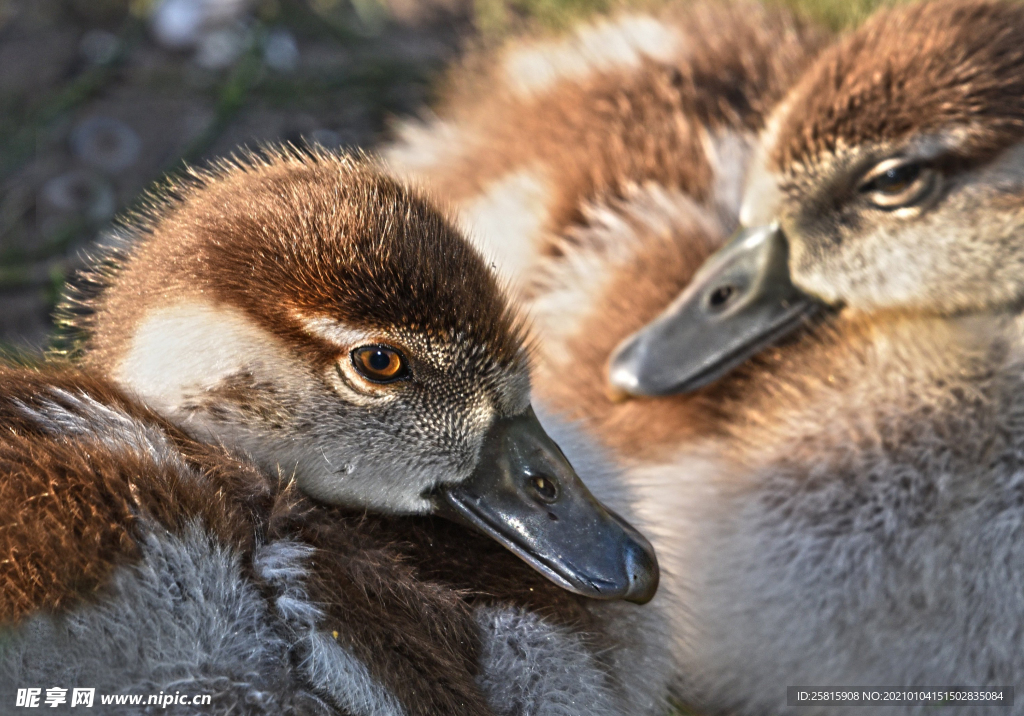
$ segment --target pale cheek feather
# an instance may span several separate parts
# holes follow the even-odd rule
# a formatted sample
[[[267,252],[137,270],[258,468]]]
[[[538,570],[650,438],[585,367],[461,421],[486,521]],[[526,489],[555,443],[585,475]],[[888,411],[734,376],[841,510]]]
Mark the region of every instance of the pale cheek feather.
[[[523,275],[535,257],[535,253],[549,216],[549,188],[543,176],[534,171],[523,170],[506,175],[491,183],[483,193],[474,197],[460,208],[460,215],[467,233],[491,264],[503,277],[514,281]]]
[[[166,414],[175,415],[189,396],[213,387],[229,376],[246,371],[259,372],[274,377],[292,372],[294,368],[286,350],[274,336],[253,325],[253,320],[236,309],[202,303],[186,302],[150,312],[142,321],[132,337],[126,354],[114,370],[114,377],[123,386],[137,393],[153,408]]]
[[[569,80],[581,82],[591,75],[600,72],[638,67],[644,57],[666,62],[678,56],[683,48],[683,39],[678,32],[653,17],[645,15],[627,15],[610,22],[606,21],[580,28],[570,37],[559,42],[544,42],[514,49],[506,54],[502,67],[507,82],[513,90],[523,95],[535,94],[551,89],[558,81]]]
[[[739,209],[739,222],[744,226],[752,227],[766,224],[774,220],[782,197],[779,187],[779,174],[771,168],[770,156],[776,144],[782,124],[793,99],[786,99],[779,103],[766,121],[765,127],[755,143],[749,160],[742,198]]]
[[[705,154],[713,170],[714,181],[713,185],[712,202],[717,209],[733,222],[739,213],[744,191],[746,173],[755,140],[754,134],[727,130],[705,130],[700,133]]]
[[[406,179],[415,179],[452,165],[475,144],[475,134],[463,124],[434,118],[428,121],[411,120],[400,123],[396,129],[397,139],[381,151],[389,168]]]
[[[746,227],[753,227],[765,225],[776,219],[782,196],[779,186],[779,176],[765,167],[765,152],[761,149],[756,149],[752,160],[739,210],[739,222]]]
[[[594,296],[601,294],[626,262],[650,241],[673,241],[675,237],[691,235],[718,236],[724,232],[721,214],[697,203],[681,192],[652,184],[633,188],[626,200],[610,205],[585,206],[586,226],[570,231],[571,240],[563,244],[564,256],[545,267],[546,274],[539,281],[537,294],[531,306],[542,340],[546,363],[556,367],[571,356],[566,343],[591,316],[594,309]]]

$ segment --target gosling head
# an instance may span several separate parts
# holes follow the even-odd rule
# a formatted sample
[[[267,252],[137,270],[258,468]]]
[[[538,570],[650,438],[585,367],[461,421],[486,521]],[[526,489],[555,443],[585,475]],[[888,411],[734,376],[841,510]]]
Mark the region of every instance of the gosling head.
[[[619,346],[608,367],[612,383],[629,393],[649,395],[688,391],[712,381],[803,322],[807,315],[828,304],[865,312],[891,309],[947,315],[1021,310],[1024,295],[1024,6],[987,0],[927,2],[879,13],[817,60],[772,115],[747,182],[738,236],[708,261],[685,291],[653,322]]]
[[[320,154],[312,157],[272,150],[263,157],[227,164],[166,189],[126,231],[133,240],[89,305],[83,359],[192,434],[247,452],[265,468],[292,475],[302,490],[323,502],[398,514],[441,514],[467,522],[492,536],[561,586],[587,596],[647,601],[657,586],[657,566],[649,542],[593,498],[532,413],[523,329],[481,257],[430,204],[363,160]]]

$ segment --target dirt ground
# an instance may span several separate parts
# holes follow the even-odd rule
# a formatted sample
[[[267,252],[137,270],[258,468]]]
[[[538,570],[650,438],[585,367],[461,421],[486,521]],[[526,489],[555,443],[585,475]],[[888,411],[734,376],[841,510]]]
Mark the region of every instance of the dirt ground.
[[[152,16],[157,0],[0,0],[0,349],[16,352],[43,348],[51,331],[50,314],[64,278],[80,262],[83,249],[109,225],[113,215],[130,207],[142,190],[168,171],[229,153],[237,147],[273,141],[316,142],[330,147],[371,146],[384,137],[394,117],[422,111],[434,79],[475,33],[469,8],[456,2],[379,5],[330,0],[259,0],[218,28],[221,36],[201,47],[167,47]]]

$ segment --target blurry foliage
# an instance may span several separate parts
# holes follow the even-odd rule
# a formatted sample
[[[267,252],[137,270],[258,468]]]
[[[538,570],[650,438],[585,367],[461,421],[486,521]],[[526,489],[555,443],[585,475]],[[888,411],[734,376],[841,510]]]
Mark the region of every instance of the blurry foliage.
[[[675,1],[689,2],[693,0],[472,0],[477,26],[484,35],[499,36],[515,32],[524,26],[536,26],[551,30],[563,30],[578,20],[599,13],[604,13],[624,8],[651,7]],[[834,30],[839,30],[855,26],[879,6],[892,4],[900,0],[766,0],[782,4],[807,17],[817,21]],[[325,3],[339,0],[320,0]]]
[[[92,113],[116,111],[118,96],[166,97],[169,102],[181,100],[204,110],[195,116],[200,125],[167,156],[151,148],[142,162],[122,176],[105,176],[118,193],[122,212],[132,207],[132,196],[163,175],[227,150],[236,141],[302,140],[302,133],[323,127],[342,144],[368,142],[393,114],[413,112],[423,100],[425,89],[441,66],[437,46],[454,47],[450,27],[386,31],[388,8],[376,0],[252,0],[242,52],[223,70],[198,67],[188,53],[157,49],[147,23],[159,0],[0,0],[0,42],[39,40],[31,50],[50,63],[49,79],[36,83],[22,79],[0,88],[0,342],[18,340],[28,325],[36,342],[67,273],[77,266],[79,253],[107,223],[73,213],[43,221],[40,217],[40,188],[47,180],[77,165],[68,148],[68,130]],[[316,59],[285,73],[271,68],[265,61],[266,42],[271,33],[285,31]],[[117,50],[98,64],[64,48],[99,30]],[[284,111],[283,127],[277,131],[267,113]],[[180,133],[180,124],[154,117],[158,125]],[[427,50],[417,53],[417,43],[426,43]]]
[[[808,17],[818,21],[834,30],[841,30],[856,26],[875,10],[881,7],[896,4],[897,0],[778,0],[783,4]]]
[[[558,30],[566,28],[574,21],[587,16],[612,9],[614,0],[473,0],[473,9],[477,25],[482,33],[490,36],[506,34],[524,23],[534,23],[545,28]]]
[[[98,23],[106,24],[119,21],[123,19],[131,7],[131,0],[63,0],[72,17],[85,21],[91,24]]]

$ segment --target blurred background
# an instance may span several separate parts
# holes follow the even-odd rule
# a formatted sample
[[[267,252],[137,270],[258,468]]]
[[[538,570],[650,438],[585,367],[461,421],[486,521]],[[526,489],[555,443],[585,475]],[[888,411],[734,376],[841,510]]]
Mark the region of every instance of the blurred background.
[[[394,118],[424,112],[444,76],[444,68],[469,48],[500,43],[520,32],[556,32],[588,14],[611,10],[623,4],[620,0],[0,0],[0,353],[30,355],[46,345],[51,330],[50,315],[65,277],[75,268],[84,249],[116,214],[130,208],[144,189],[165,174],[248,145],[271,141],[369,148],[386,139]],[[877,0],[780,0],[837,29],[854,23],[878,4]]]

